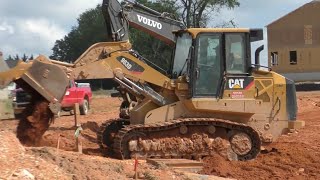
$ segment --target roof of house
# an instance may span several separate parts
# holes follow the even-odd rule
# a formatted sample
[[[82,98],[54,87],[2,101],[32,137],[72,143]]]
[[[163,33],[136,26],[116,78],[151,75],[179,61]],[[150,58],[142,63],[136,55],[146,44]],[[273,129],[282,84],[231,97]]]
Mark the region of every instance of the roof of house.
[[[286,17],[300,10],[305,7],[306,7],[315,3],[320,3],[320,0],[314,0],[310,2],[305,4],[302,6],[298,8],[293,11],[292,11],[276,20],[267,25],[267,27],[272,25],[276,23]]]

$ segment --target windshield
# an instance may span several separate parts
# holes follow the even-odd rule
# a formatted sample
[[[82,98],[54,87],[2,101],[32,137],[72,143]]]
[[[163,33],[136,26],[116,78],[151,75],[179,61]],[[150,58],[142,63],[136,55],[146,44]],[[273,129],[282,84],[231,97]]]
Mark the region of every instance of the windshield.
[[[180,36],[178,36],[176,45],[174,61],[172,73],[174,74],[172,75],[178,75],[182,70],[182,74],[184,74],[186,71],[186,61],[188,57],[190,46],[191,48],[192,42],[192,38],[190,34],[186,33],[185,33]],[[183,67],[183,71],[182,69]]]

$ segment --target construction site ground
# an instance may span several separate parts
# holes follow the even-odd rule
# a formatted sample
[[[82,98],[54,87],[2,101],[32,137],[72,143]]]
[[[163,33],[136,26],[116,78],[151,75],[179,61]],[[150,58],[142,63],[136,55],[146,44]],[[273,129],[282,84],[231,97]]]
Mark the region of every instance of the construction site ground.
[[[118,118],[118,108],[121,102],[118,98],[114,98],[103,96],[97,96],[93,98],[91,106],[91,111],[89,115],[79,117],[83,128],[81,140],[83,145],[83,154],[79,154],[74,150],[76,149],[74,131],[74,117],[65,111],[60,118],[56,119],[44,136],[40,147],[23,147],[15,137],[15,133],[18,120],[0,120],[0,179],[103,179],[131,179],[134,175],[134,160],[119,160],[104,156],[96,142],[96,133],[101,123],[109,119]],[[148,164],[144,161],[139,161],[138,170],[140,178],[149,179],[221,179],[214,176],[235,179],[320,179],[320,135],[319,131],[320,125],[320,92],[298,92],[298,119],[306,121],[306,125],[302,130],[295,131],[283,136],[275,142],[265,147],[255,160],[244,162],[227,161],[218,156],[203,158],[203,169],[198,177],[186,173],[175,171],[165,166],[155,166]],[[59,149],[57,149],[58,140],[59,139]]]

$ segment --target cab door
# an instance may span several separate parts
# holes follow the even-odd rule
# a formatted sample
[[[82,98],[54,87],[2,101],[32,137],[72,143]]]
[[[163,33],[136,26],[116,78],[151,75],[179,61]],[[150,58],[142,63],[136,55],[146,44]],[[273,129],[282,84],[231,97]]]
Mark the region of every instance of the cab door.
[[[195,54],[194,53],[195,60],[193,63],[193,78],[192,76],[193,84],[192,93],[193,97],[215,97],[219,96],[220,89],[223,75],[222,52],[222,35],[218,33],[203,33],[199,34],[196,41]]]

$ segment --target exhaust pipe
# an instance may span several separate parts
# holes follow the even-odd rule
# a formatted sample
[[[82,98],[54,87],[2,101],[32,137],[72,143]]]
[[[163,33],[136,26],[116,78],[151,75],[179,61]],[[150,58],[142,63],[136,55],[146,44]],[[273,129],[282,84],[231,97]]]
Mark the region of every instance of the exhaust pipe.
[[[260,55],[261,51],[265,50],[264,49],[264,45],[261,45],[260,47],[256,49],[255,54],[255,65],[258,66],[258,69],[261,65],[260,64]]]

